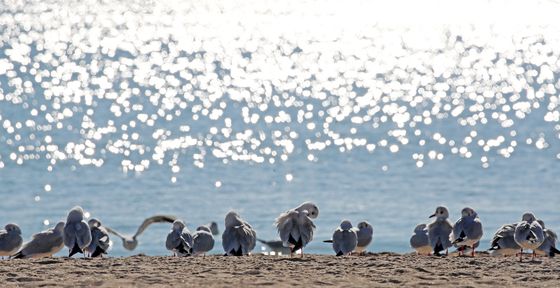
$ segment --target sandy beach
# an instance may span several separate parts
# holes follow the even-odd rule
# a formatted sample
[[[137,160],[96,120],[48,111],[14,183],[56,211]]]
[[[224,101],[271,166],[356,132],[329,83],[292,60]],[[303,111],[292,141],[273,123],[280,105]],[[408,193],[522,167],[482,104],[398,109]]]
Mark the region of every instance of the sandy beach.
[[[527,257],[523,263],[519,263],[514,257],[498,258],[480,255],[475,258],[465,257],[420,257],[409,254],[378,253],[365,256],[338,257],[327,255],[306,255],[305,259],[257,255],[242,257],[231,257],[217,256],[177,258],[171,257],[134,256],[123,258],[85,259],[49,258],[33,260],[20,260],[0,261],[0,281],[3,287],[67,286],[140,287],[189,286],[233,287],[248,286],[345,286],[360,287],[383,286],[446,286],[467,287],[494,286],[498,285],[532,287],[558,286],[560,282],[560,261],[556,259],[542,258],[532,261]]]

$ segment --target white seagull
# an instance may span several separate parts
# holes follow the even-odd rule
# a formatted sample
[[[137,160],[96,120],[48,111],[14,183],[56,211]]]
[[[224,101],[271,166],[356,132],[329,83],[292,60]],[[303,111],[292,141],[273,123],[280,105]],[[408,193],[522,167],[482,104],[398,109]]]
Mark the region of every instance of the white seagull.
[[[139,227],[136,232],[133,236],[124,235],[113,229],[109,227],[104,226],[108,232],[113,234],[120,238],[121,238],[124,248],[131,251],[137,247],[138,243],[138,238],[143,231],[150,225],[154,223],[172,223],[178,218],[171,215],[156,215],[145,219]]]
[[[192,253],[193,242],[193,238],[190,232],[182,220],[177,219],[173,222],[172,229],[168,234],[166,240],[166,248],[174,253],[174,256],[190,256]]]
[[[432,248],[429,241],[427,224],[419,224],[414,228],[414,233],[410,239],[410,243],[411,247],[415,249],[418,255],[428,255],[432,252]]]
[[[84,249],[89,245],[92,239],[90,229],[87,223],[84,219],[84,210],[79,206],[75,206],[77,207],[72,208],[68,214],[66,224],[64,227],[64,242],[65,246],[69,248],[69,257],[73,257],[72,256],[77,253],[83,253]]]
[[[473,209],[469,207],[464,207],[461,212],[462,216],[455,224],[453,227],[452,237],[452,244],[459,248],[460,254],[464,253],[465,246],[472,249],[471,255],[474,257],[475,255],[475,244],[477,244],[482,237],[483,233],[482,225],[480,220],[477,214]]]
[[[358,237],[355,229],[353,229],[351,222],[347,220],[343,220],[339,226],[334,232],[332,238],[332,245],[333,249],[337,256],[341,256],[349,254],[356,249],[358,241]]]
[[[225,221],[225,229],[222,235],[222,245],[226,255],[237,256],[249,255],[256,245],[256,233],[249,223],[248,223],[241,218],[238,213],[231,211],[226,214]]]
[[[439,256],[441,252],[445,250],[447,256],[448,252],[448,248],[452,246],[450,239],[450,235],[452,231],[452,224],[448,221],[449,214],[448,210],[445,206],[440,206],[436,208],[435,213],[428,217],[437,217],[434,221],[428,225],[428,233],[429,241],[435,255]]]
[[[533,250],[532,260],[534,260],[536,253],[537,248],[541,246],[544,241],[544,236],[543,229],[540,224],[536,220],[534,214],[527,212],[522,217],[522,221],[518,223],[515,229],[514,238],[515,242],[521,247],[520,252],[520,263],[522,260],[523,249],[528,249]]]
[[[284,246],[289,247],[291,256],[297,251],[301,249],[301,257],[303,257],[303,249],[313,238],[315,226],[311,219],[316,218],[318,215],[319,211],[316,205],[310,202],[305,202],[298,207],[282,213],[277,217],[274,224],[277,229]]]
[[[16,224],[12,223],[5,225],[5,230],[0,230],[0,256],[2,257],[7,256],[11,256],[19,250],[22,245],[23,241],[21,234],[21,228]]]
[[[20,251],[11,257],[16,259],[21,258],[23,259],[28,258],[35,258],[50,257],[58,252],[64,248],[63,233],[65,222],[59,221],[55,227],[38,233],[34,234],[29,242],[24,243]]]

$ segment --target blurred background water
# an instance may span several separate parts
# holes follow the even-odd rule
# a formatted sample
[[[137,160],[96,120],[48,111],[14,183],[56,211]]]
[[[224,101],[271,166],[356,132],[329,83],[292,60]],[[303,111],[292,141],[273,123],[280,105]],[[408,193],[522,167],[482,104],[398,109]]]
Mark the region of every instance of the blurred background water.
[[[459,217],[461,208],[468,205],[477,210],[485,226],[483,249],[500,224],[516,222],[524,211],[532,211],[552,229],[560,230],[558,190],[560,165],[560,25],[548,22],[560,5],[549,0],[527,4],[521,2],[475,1],[465,8],[433,2],[398,1],[390,6],[374,1],[353,1],[343,6],[335,1],[203,1],[126,1],[0,1],[0,223],[17,222],[26,239],[62,219],[73,205],[82,205],[89,215],[124,233],[133,234],[143,219],[155,213],[174,214],[185,220],[190,228],[216,220],[223,231],[223,216],[233,208],[255,227],[260,238],[271,239],[278,237],[272,224],[276,215],[309,199],[320,207],[315,240],[307,250],[313,253],[331,253],[330,247],[319,240],[328,239],[342,219],[370,221],[375,229],[372,251],[408,252],[408,239],[415,224],[426,221],[437,205],[449,206],[453,222]],[[153,225],[142,235],[136,253],[165,256],[164,238],[171,225]],[[130,255],[114,236],[113,256]],[[222,251],[219,238],[214,252]],[[491,14],[498,7],[501,15]]]

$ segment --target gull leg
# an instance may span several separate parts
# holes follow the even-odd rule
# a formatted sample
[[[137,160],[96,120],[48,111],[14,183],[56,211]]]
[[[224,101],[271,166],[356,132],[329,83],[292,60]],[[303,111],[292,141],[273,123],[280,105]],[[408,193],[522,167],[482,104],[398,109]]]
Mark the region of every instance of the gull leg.
[[[302,246],[301,251],[301,257],[303,260],[304,255],[304,251]]]
[[[448,249],[446,249],[446,256],[448,256]]]
[[[520,252],[520,262],[522,262],[523,250],[521,247]]]
[[[475,257],[475,247],[473,243],[472,250],[472,257]]]
[[[532,257],[532,261],[534,261],[536,256],[536,254],[535,250],[533,250]]]

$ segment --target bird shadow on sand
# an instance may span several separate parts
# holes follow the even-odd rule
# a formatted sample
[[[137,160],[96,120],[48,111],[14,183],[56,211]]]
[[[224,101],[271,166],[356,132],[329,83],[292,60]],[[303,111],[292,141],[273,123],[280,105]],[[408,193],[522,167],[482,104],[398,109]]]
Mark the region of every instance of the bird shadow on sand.
[[[303,258],[281,258],[273,260],[276,262],[282,261],[297,262],[308,262],[312,260],[313,259]]]

